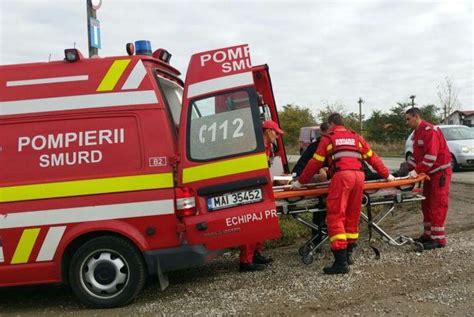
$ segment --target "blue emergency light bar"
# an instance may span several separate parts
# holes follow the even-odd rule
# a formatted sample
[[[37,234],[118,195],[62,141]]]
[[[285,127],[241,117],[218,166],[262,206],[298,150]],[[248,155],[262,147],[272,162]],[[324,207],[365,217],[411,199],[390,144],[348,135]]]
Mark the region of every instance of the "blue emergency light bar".
[[[146,55],[150,56],[152,55],[151,42],[147,40],[137,40],[139,41],[135,41],[135,46],[136,54],[139,55]]]

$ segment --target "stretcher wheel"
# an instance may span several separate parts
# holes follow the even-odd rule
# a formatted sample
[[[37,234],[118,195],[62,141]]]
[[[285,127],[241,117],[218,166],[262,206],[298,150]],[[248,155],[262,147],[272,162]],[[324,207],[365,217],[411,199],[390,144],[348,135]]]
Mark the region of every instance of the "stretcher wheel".
[[[302,259],[303,263],[307,265],[311,264],[312,263],[314,259],[313,255],[308,254],[302,257]]]
[[[298,251],[299,255],[303,257],[309,254],[314,248],[315,247],[314,244],[310,243],[309,245],[307,244],[304,245],[298,249]]]
[[[419,242],[416,242],[414,243],[415,251],[419,253],[423,252],[424,248],[423,244]]]
[[[301,246],[298,250],[299,255],[303,257],[308,254],[308,251],[305,245],[303,246]]]

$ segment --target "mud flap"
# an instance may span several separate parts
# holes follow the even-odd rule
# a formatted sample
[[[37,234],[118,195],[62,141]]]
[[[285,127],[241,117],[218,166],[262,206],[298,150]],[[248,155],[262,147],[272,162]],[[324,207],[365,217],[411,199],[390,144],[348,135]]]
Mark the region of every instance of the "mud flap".
[[[156,262],[157,275],[161,291],[164,291],[169,285],[169,281],[168,276],[163,273],[161,269],[159,258],[158,258]]]

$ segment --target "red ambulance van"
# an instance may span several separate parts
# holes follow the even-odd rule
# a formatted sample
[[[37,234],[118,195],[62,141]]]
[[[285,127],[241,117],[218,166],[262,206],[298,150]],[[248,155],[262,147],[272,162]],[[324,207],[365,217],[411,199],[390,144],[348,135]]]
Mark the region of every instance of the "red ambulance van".
[[[261,121],[270,118],[279,122],[267,65],[252,66],[248,46],[242,45],[200,53],[192,56],[184,84],[179,77],[180,72],[168,64],[171,56],[165,49],[151,51],[137,42],[137,54],[130,50],[128,56],[86,59],[77,49],[67,49],[63,61],[0,66],[0,286],[54,283],[68,283],[82,302],[93,307],[118,307],[133,301],[142,288],[148,274],[157,274],[163,290],[169,283],[164,273],[205,264],[225,249],[251,242],[278,238],[280,234],[267,159],[264,149]],[[283,145],[279,139],[279,153],[283,170],[289,171]]]

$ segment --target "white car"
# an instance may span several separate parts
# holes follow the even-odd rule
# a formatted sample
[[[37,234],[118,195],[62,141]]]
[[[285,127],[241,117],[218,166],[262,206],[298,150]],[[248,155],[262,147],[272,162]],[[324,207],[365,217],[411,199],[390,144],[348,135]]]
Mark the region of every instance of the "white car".
[[[463,167],[474,167],[474,129],[461,125],[438,125],[445,137],[452,156],[452,160],[453,170],[456,171]],[[408,161],[409,157],[413,155],[413,131],[407,139],[405,145],[405,157]]]

